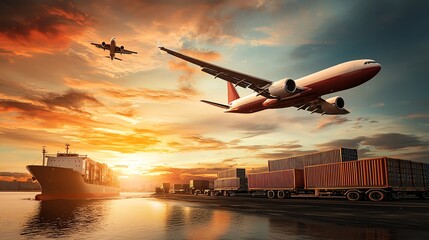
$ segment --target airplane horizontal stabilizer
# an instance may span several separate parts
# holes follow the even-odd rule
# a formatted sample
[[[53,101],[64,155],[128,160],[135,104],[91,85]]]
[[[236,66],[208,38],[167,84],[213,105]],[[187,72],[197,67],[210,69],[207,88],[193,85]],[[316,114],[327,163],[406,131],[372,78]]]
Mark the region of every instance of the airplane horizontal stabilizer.
[[[229,106],[227,105],[222,104],[209,101],[205,100],[199,100],[202,102],[218,107],[225,109],[229,109]]]

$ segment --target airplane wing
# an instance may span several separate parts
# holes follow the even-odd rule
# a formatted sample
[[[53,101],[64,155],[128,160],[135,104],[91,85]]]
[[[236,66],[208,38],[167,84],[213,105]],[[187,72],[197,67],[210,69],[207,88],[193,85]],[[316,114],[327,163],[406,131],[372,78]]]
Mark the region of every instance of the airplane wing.
[[[100,48],[104,50],[109,49],[110,49],[110,44],[106,44],[105,43],[104,48],[102,44],[95,43],[91,43],[91,44],[97,46],[95,47]]]
[[[122,51],[120,47],[116,47],[115,51],[116,53],[127,54],[137,54],[137,52],[132,51],[124,49]]]
[[[255,91],[260,95],[264,96],[268,98],[274,98],[268,93],[268,88],[272,83],[271,81],[263,79],[242,73],[235,71],[222,67],[200,60],[185,55],[163,47],[159,47],[159,49],[168,53],[169,54],[202,67],[202,71],[214,76],[222,79],[244,88],[249,88]]]
[[[336,109],[332,111],[328,112],[324,112],[322,109],[322,104],[327,103],[326,100],[325,100],[320,97],[312,101],[308,101],[296,104],[297,105],[293,105],[298,109],[296,110],[304,110],[309,111],[312,113],[318,113],[324,115],[324,114],[331,115],[340,115],[347,114],[350,112],[349,111],[343,108],[344,109]]]

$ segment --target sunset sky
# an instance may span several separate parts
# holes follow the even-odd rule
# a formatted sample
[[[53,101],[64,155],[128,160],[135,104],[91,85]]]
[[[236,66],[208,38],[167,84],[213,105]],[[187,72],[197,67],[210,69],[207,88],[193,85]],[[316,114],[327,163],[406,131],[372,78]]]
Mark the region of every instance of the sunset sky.
[[[41,148],[45,145],[49,153],[61,152],[65,143],[70,143],[72,150],[113,167],[131,179],[158,181],[184,182],[195,176],[213,176],[218,170],[231,167],[244,167],[255,172],[267,166],[267,160],[339,147],[359,148],[360,157],[387,155],[429,163],[429,73],[428,1],[154,1],[13,1],[0,2],[0,179],[26,172],[25,165],[41,163]],[[226,83],[200,71],[200,68],[158,51],[157,40],[167,47],[225,67],[273,81],[286,77],[295,79],[342,62],[370,57],[382,64],[382,70],[375,78],[361,86],[331,95],[343,97],[350,114],[342,116],[323,116],[293,109],[268,110],[248,115],[222,113],[222,109],[201,103],[200,99],[227,103]],[[117,37],[117,44],[139,53],[135,55],[120,56],[124,61],[115,61],[105,58],[108,54],[90,44],[110,41],[111,37]],[[247,89],[237,89],[242,96],[253,92]]]

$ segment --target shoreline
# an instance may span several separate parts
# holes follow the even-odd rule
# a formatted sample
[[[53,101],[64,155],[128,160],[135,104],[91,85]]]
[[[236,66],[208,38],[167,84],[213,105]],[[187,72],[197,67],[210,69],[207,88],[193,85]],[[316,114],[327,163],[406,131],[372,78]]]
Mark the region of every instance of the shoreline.
[[[425,229],[429,224],[429,200],[403,199],[396,201],[384,201],[375,203],[368,201],[364,201],[352,202],[345,199],[337,199],[331,198],[327,199],[309,198],[271,199],[260,197],[245,197],[239,196],[233,197],[215,196],[176,194],[154,194],[153,197],[160,200],[184,201],[185,202],[197,203],[204,207],[236,211],[248,214],[262,215],[275,218],[307,220],[324,223],[330,223],[351,226],[360,226],[406,229]]]

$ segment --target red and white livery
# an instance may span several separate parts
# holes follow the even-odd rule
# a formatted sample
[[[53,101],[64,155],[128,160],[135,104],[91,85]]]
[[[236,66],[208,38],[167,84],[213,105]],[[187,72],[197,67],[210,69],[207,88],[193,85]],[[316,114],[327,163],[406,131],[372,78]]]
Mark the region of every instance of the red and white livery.
[[[229,113],[251,113],[269,109],[278,108],[295,107],[299,110],[306,110],[315,113],[333,115],[347,114],[349,111],[345,109],[345,103],[342,97],[337,96],[324,100],[322,96],[358,86],[373,78],[381,69],[381,65],[373,60],[369,59],[356,60],[343,63],[334,66],[309,75],[295,80],[289,78],[285,78],[274,82],[232,70],[193,58],[163,47],[158,47],[169,54],[200,66],[202,71],[227,81],[228,99],[228,104],[221,104],[205,100],[201,100],[202,102],[222,108]],[[242,97],[239,96],[235,88],[237,86],[253,89],[255,93]]]

